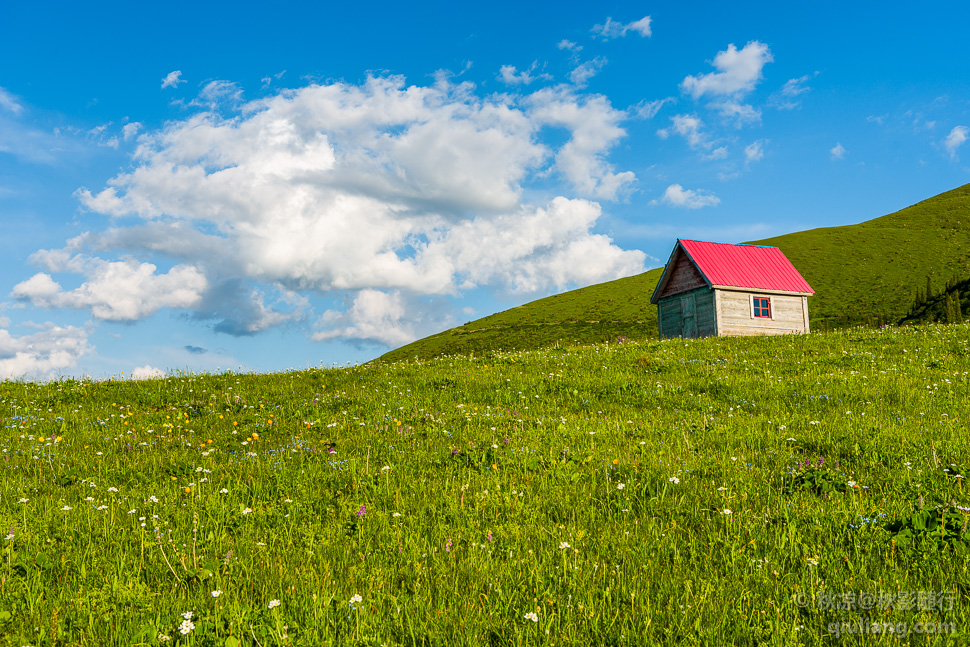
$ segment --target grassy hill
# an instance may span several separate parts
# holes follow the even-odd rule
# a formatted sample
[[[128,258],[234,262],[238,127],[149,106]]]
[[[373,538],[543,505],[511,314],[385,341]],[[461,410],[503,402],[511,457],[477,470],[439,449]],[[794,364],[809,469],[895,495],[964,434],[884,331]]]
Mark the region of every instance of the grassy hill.
[[[970,277],[970,183],[883,217],[853,225],[821,228],[748,242],[779,247],[817,292],[808,302],[812,325],[816,331],[862,324],[896,323],[908,315],[917,288],[924,289],[929,275],[936,291],[951,279]],[[618,339],[654,339],[657,335],[656,308],[648,301],[663,271],[657,267],[642,274],[555,295],[504,311],[408,344],[379,358],[384,361],[506,350],[607,342]]]
[[[0,382],[0,529],[0,647],[130,646],[229,647],[334,646],[699,646],[966,645],[970,616],[970,496],[963,485],[970,466],[970,324],[848,330],[799,336],[652,341],[259,375],[184,375],[155,380]],[[901,627],[927,629],[908,639]]]

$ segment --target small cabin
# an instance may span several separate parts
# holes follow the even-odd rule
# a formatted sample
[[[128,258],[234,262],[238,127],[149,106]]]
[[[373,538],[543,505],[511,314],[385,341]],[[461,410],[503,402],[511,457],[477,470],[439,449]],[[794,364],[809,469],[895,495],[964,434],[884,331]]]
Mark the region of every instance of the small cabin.
[[[678,239],[651,299],[658,308],[659,338],[809,333],[810,329],[807,299],[814,291],[778,247],[717,243]]]

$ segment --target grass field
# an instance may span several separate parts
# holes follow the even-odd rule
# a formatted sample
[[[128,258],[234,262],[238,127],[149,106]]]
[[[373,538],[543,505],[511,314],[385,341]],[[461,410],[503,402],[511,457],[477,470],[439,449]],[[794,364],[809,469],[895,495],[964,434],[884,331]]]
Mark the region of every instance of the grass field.
[[[882,217],[851,225],[815,229],[756,241],[751,244],[778,246],[817,292],[808,300],[812,330],[840,329],[861,324],[875,326],[900,322],[909,314],[917,288],[925,291],[928,276],[934,292],[940,292],[950,280],[967,281],[970,277],[970,183]],[[634,340],[657,339],[656,307],[649,300],[662,274],[662,266],[638,275],[554,295],[438,333],[386,353],[382,358],[392,361],[417,358],[426,359],[442,354],[478,354],[494,350],[534,350],[560,344],[613,342],[619,337]]]
[[[0,384],[3,468],[0,645],[46,645],[661,645],[965,644],[970,630],[967,469],[970,410],[970,326],[856,329],[803,336],[630,343],[260,375],[173,375],[163,380]]]

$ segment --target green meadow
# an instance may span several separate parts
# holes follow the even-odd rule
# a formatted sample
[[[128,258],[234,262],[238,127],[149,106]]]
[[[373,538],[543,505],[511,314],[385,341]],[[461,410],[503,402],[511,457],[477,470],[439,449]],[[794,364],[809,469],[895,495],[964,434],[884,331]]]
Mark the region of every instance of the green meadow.
[[[969,497],[965,491],[970,413],[970,326],[934,326],[851,330],[800,336],[654,341],[475,355],[272,374],[173,375],[155,380],[4,382],[0,385],[2,488],[0,495],[0,645],[719,645],[966,644],[970,625]]]
[[[876,326],[934,319],[921,309],[912,312],[917,290],[921,292],[940,320],[943,308],[941,294],[948,284],[958,283],[966,295],[970,284],[970,183],[884,216],[851,225],[813,229],[749,243],[778,247],[817,292],[809,301],[812,330],[833,330],[861,325]],[[641,274],[554,295],[472,321],[387,352],[382,358],[391,361],[460,353],[480,353],[495,349],[528,350],[563,344],[613,342],[618,338],[647,341],[658,338],[656,307],[649,302],[663,271],[662,266]]]

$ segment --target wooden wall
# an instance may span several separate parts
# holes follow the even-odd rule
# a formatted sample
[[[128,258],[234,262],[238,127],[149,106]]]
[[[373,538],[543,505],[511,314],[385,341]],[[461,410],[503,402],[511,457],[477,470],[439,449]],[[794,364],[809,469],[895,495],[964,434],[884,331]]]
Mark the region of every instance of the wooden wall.
[[[678,249],[668,281],[659,297],[661,299],[665,297],[707,286],[706,282],[686,253]]]
[[[717,290],[716,297],[718,317],[717,329],[720,335],[744,335],[809,333],[807,303],[807,297],[801,296],[770,294],[724,290]],[[752,295],[770,297],[772,319],[756,318],[752,317],[751,300]]]
[[[717,322],[714,290],[705,287],[663,298],[658,302],[658,324],[661,338],[686,337],[704,337],[717,335]]]

